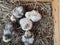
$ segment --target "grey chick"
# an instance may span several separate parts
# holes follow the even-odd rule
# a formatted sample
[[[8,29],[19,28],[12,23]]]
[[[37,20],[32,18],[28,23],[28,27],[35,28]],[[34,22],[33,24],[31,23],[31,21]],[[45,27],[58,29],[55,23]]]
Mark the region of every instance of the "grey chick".
[[[11,41],[12,37],[12,34],[13,36],[15,32],[13,30],[13,26],[10,24],[6,24],[5,29],[3,31],[3,37],[2,38],[4,39],[1,39],[5,42],[7,42]]]
[[[20,24],[22,29],[25,31],[27,31],[31,29],[33,25],[32,21],[30,19],[26,18],[22,18],[19,22],[19,24]]]
[[[24,8],[21,6],[14,8],[11,12],[12,14],[10,18],[11,21],[15,21],[15,23],[17,19],[21,18],[24,14]]]
[[[33,44],[34,40],[34,36],[32,32],[28,31],[26,31],[24,35],[22,37],[22,41],[25,45],[29,45]]]
[[[34,22],[36,22],[40,20],[41,20],[42,16],[41,15],[38,11],[34,10],[30,11],[25,13],[25,17],[30,19]]]

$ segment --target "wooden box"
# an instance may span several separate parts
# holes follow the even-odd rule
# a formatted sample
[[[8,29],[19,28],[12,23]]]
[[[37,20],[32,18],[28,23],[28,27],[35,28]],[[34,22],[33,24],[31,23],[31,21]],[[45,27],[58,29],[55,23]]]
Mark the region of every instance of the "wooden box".
[[[17,1],[22,1],[29,2],[27,1],[32,2],[37,2],[35,1],[40,2],[50,2],[52,5],[52,14],[54,18],[54,37],[53,35],[54,41],[54,45],[60,45],[59,40],[60,42],[60,38],[58,37],[60,37],[59,33],[60,35],[59,31],[60,33],[59,28],[60,27],[59,22],[60,22],[59,19],[60,16],[58,15],[60,14],[59,11],[60,11],[59,6],[60,8],[59,4],[59,0],[19,0]]]
[[[59,40],[60,40],[59,37],[60,36],[59,33],[60,35],[59,31],[60,33],[59,28],[59,16],[60,18],[59,13],[60,15],[59,10],[59,0],[21,0],[24,1],[28,1],[33,2],[31,1],[35,2],[33,1],[45,2],[50,2],[52,5],[52,14],[54,18],[54,45],[60,45]]]
[[[52,5],[52,14],[54,18],[54,45],[60,45],[59,40],[60,42],[59,35],[60,37],[59,33],[60,35],[59,31],[60,33],[59,28],[60,26],[59,23],[60,22],[59,18],[60,20],[59,16],[60,18],[59,13],[60,15],[59,10],[60,12],[59,7],[60,7],[59,4],[60,1],[58,0],[20,0],[20,1],[24,1],[29,2],[27,1],[32,2],[37,2],[35,1],[44,2],[50,2]],[[19,0],[18,0],[18,1],[19,1]]]

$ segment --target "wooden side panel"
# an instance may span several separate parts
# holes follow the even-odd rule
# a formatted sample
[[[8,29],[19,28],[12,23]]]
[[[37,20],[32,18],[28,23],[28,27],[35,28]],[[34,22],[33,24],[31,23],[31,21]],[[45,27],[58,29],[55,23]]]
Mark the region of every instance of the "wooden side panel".
[[[44,2],[48,1],[48,2],[53,0],[20,0],[21,1],[28,1],[32,2],[33,1],[33,2],[38,1]]]
[[[53,12],[54,20],[54,45],[59,45],[59,36],[58,38],[59,34],[58,36],[59,32],[58,26],[59,24],[59,13],[58,9],[59,11],[58,0],[53,0],[55,1],[52,1]]]
[[[59,1],[59,5],[58,3],[59,7],[59,45],[60,45],[60,0]]]

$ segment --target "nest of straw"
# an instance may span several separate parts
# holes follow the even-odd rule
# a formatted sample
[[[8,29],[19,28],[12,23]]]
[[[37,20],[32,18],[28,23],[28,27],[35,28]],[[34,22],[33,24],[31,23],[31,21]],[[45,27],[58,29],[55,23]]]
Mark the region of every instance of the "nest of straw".
[[[35,37],[35,41],[34,42],[33,45],[54,45],[54,39],[53,39],[53,34],[55,33],[53,31],[54,31],[54,22],[53,22],[53,16],[52,16],[52,7],[51,7],[51,3],[50,2],[39,2],[37,4],[38,7],[39,7],[38,10],[41,13],[42,16],[42,19],[36,23],[33,24],[33,28],[31,29],[34,34]],[[19,26],[17,26],[17,24],[15,25],[14,25],[16,28],[18,28],[16,31],[17,32],[16,35],[13,38],[11,42],[5,43],[2,41],[2,34],[3,34],[3,30],[6,22],[9,22],[10,19],[9,18],[10,17],[10,12],[13,8],[15,8],[16,6],[20,6],[20,5],[23,6],[25,8],[25,11],[29,11],[34,9],[34,6],[35,6],[35,2],[22,2],[22,1],[21,2],[14,2],[14,3],[12,3],[10,2],[9,4],[8,2],[5,1],[0,1],[0,45],[25,45],[22,43],[21,38],[22,35],[24,34],[24,31],[23,32],[21,28],[18,28]],[[8,17],[6,18],[6,16]],[[8,16],[7,16],[8,15]]]

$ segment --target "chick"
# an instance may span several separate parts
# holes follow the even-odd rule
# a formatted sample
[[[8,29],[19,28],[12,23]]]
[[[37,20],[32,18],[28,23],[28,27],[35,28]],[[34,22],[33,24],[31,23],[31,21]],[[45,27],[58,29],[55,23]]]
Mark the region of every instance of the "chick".
[[[32,32],[28,31],[26,31],[24,35],[22,37],[22,42],[26,45],[28,45],[33,44],[34,40],[34,36]]]
[[[15,21],[20,18],[24,15],[24,8],[21,6],[15,8],[10,12],[12,13],[11,18],[10,16],[11,21]],[[13,15],[13,16],[12,17],[12,15]]]
[[[40,13],[38,11],[34,10],[33,10],[29,12],[27,12],[25,13],[25,17],[30,19],[34,22],[35,22],[39,21],[42,17]]]
[[[20,24],[22,29],[25,31],[30,30],[32,28],[32,24],[33,25],[31,20],[27,18],[23,18],[19,21],[19,25]]]
[[[12,37],[13,34],[14,36],[13,26],[10,24],[6,24],[5,29],[3,31],[3,37],[2,38],[4,39],[1,39],[5,42],[7,42],[11,41]]]

